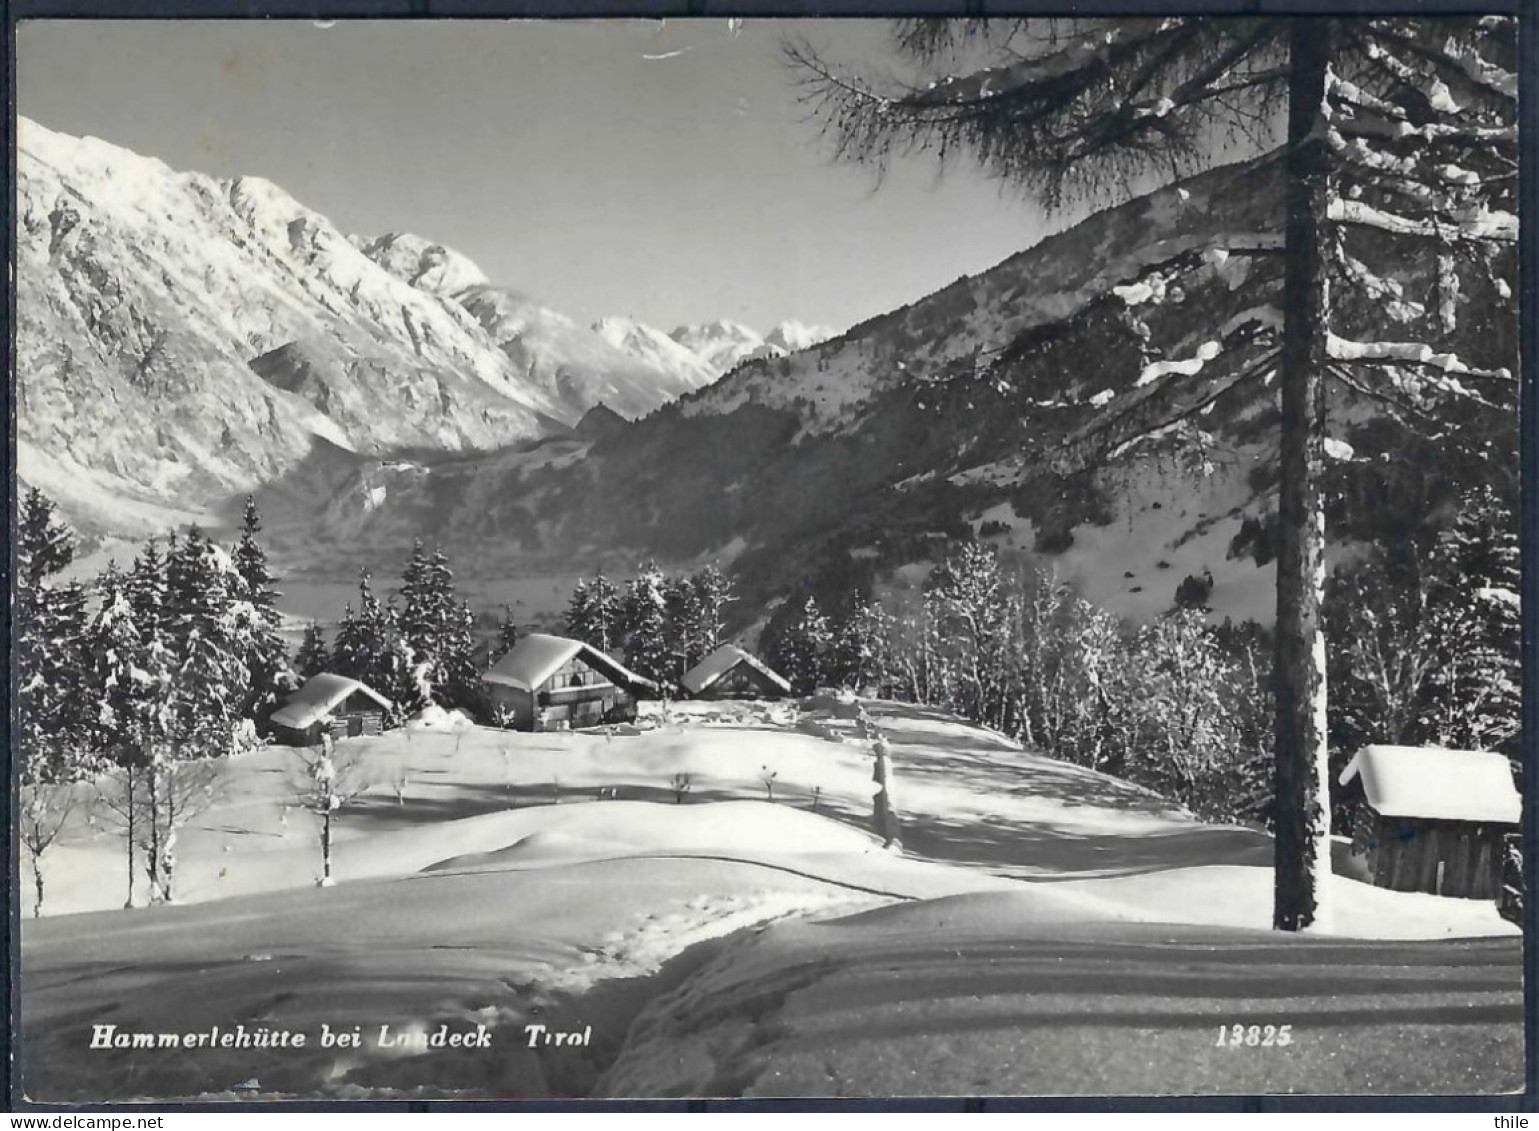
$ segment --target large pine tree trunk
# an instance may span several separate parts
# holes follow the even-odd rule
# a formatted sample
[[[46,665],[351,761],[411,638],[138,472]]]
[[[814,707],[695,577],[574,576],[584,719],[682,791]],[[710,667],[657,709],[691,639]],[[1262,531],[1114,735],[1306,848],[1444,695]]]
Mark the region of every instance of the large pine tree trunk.
[[[1324,578],[1324,517],[1321,485],[1324,457],[1324,373],[1329,310],[1329,291],[1323,243],[1328,199],[1329,156],[1324,133],[1323,108],[1331,42],[1330,22],[1322,19],[1298,19],[1292,28],[1285,242],[1284,331],[1281,360],[1281,416],[1276,648],[1275,809],[1276,842],[1274,928],[1292,931],[1325,924],[1325,897],[1330,874],[1330,818],[1327,747],[1325,649],[1321,613]]]

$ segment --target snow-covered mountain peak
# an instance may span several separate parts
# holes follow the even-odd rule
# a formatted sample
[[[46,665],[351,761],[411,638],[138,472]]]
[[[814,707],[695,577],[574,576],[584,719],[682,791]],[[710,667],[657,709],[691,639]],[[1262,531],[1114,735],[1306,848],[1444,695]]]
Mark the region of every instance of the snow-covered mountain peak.
[[[470,287],[489,283],[489,279],[476,263],[462,253],[410,233],[388,233],[368,243],[357,242],[362,253],[397,277],[417,288],[437,294],[456,294]]]
[[[816,345],[835,337],[839,331],[830,326],[804,323],[793,320],[787,320],[779,323],[764,337],[765,342],[789,353],[793,353]]]
[[[631,318],[614,316],[601,319],[593,324],[592,331],[611,345],[640,360],[683,376],[694,389],[708,384],[720,374],[705,359],[659,330]]]
[[[91,181],[104,181],[109,176],[114,178],[114,191],[129,198],[139,195],[141,186],[135,178],[147,178],[152,184],[155,179],[172,177],[177,174],[161,161],[93,136],[76,137],[53,130],[27,117],[17,116],[17,153],[34,161]]]
[[[753,329],[741,323],[725,319],[712,322],[680,325],[669,335],[673,340],[699,356],[718,374],[724,373],[748,359],[781,356],[785,351],[769,343]]]

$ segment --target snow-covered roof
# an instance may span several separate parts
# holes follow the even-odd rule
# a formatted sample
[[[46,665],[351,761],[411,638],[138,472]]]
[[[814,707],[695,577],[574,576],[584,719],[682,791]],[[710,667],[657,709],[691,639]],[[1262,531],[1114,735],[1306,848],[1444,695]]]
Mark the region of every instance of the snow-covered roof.
[[[506,685],[529,691],[541,685],[565,663],[580,655],[584,662],[623,684],[653,687],[652,682],[632,672],[608,655],[585,643],[568,638],[545,634],[532,633],[520,638],[511,650],[482,677],[485,682]]]
[[[771,669],[756,657],[733,644],[723,644],[685,674],[681,680],[682,686],[692,694],[702,693],[738,664],[747,664],[765,676],[785,693],[790,694],[791,685],[785,678]]]
[[[1519,824],[1522,805],[1507,758],[1497,753],[1434,748],[1375,745],[1362,748],[1342,771],[1339,781],[1344,786],[1360,775],[1368,804],[1381,815],[1446,820]]]
[[[392,708],[392,702],[358,680],[330,673],[321,673],[311,678],[270,717],[273,723],[301,731],[326,717],[340,704],[356,692],[361,692],[384,709]]]

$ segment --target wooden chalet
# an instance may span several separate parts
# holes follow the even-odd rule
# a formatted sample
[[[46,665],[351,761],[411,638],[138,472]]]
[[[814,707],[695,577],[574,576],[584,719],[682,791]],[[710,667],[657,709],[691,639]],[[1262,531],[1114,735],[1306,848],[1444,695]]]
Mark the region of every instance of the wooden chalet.
[[[1375,885],[1399,891],[1417,891],[1452,897],[1496,900],[1501,894],[1504,837],[1518,832],[1522,807],[1507,757],[1496,753],[1376,745],[1364,748],[1345,766],[1339,780],[1353,806],[1353,851],[1366,854]]]
[[[633,720],[636,715],[636,696],[657,690],[654,683],[632,672],[603,652],[577,640],[534,632],[519,639],[513,648],[482,677],[493,707],[505,711],[514,730],[537,731],[566,729]]]
[[[686,692],[696,699],[776,699],[790,695],[792,690],[789,681],[750,653],[730,643],[718,648],[685,674],[679,682]]]
[[[392,702],[356,679],[322,672],[312,678],[269,717],[275,742],[292,746],[309,746],[319,744],[322,733],[328,733],[335,739],[380,733],[384,730],[385,713],[393,707]]]

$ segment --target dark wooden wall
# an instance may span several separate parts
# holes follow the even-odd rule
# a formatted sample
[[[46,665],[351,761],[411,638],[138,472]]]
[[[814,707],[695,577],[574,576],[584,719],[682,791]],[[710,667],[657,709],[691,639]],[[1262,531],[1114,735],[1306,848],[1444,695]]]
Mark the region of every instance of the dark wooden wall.
[[[1500,892],[1502,825],[1379,816],[1375,814],[1374,876],[1376,885],[1399,891],[1418,891],[1452,897],[1495,900]]]

